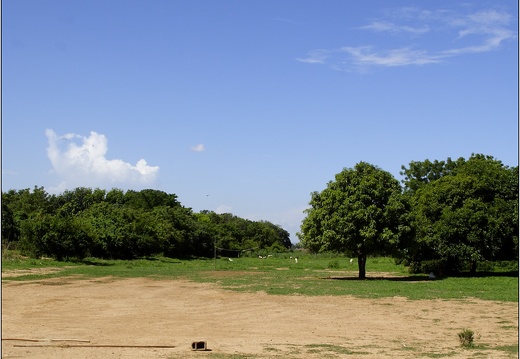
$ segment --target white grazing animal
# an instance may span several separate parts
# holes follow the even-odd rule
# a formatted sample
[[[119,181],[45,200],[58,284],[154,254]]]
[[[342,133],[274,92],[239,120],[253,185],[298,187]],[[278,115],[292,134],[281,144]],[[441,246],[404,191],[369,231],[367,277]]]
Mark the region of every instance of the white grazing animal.
[[[233,260],[231,258],[227,258],[230,259],[228,260],[232,262]]]
[[[353,262],[353,258],[350,259],[350,264],[354,263]]]
[[[298,263],[298,258],[297,257],[293,258],[295,259],[295,263]]]

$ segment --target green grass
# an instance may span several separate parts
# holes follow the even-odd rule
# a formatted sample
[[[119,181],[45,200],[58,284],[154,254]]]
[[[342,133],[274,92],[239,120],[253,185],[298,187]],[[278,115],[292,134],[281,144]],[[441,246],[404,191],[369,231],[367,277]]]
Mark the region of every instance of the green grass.
[[[305,348],[309,348],[307,350],[308,353],[331,353],[341,355],[359,355],[370,354],[367,352],[353,351],[349,349],[342,346],[329,344],[311,344],[309,345],[305,345]]]
[[[455,352],[451,352],[449,353],[429,353],[421,354],[424,356],[430,358],[444,358],[453,356],[458,354]]]
[[[502,346],[497,346],[493,348],[493,349],[506,352],[518,356],[519,350],[519,349],[518,345],[504,345]]]
[[[275,295],[348,295],[366,298],[379,298],[401,296],[414,300],[427,299],[450,299],[477,298],[488,300],[518,302],[518,277],[508,272],[487,272],[474,277],[453,277],[429,281],[426,275],[410,275],[404,266],[395,264],[391,258],[369,258],[367,262],[367,280],[357,280],[358,271],[356,260],[350,265],[349,258],[329,255],[308,255],[299,257],[298,263],[289,258],[290,254],[279,254],[266,259],[252,258],[234,258],[230,262],[228,258],[181,260],[160,257],[127,261],[90,259],[79,262],[59,262],[47,259],[31,259],[14,257],[2,260],[2,271],[56,267],[62,269],[58,272],[45,274],[30,274],[18,277],[3,278],[4,281],[19,281],[68,276],[99,277],[109,276],[122,278],[143,277],[162,279],[185,279],[200,282],[213,282],[229,290],[249,292],[263,291]]]

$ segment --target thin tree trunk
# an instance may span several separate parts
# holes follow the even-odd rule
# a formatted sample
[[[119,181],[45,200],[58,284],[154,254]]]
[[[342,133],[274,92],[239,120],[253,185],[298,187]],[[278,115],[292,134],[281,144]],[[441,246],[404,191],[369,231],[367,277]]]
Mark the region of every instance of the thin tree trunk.
[[[477,261],[471,261],[470,273],[473,277],[476,273],[477,269]]]
[[[366,277],[366,271],[365,267],[366,263],[366,254],[364,253],[358,253],[358,261],[359,275],[359,279],[365,279]]]

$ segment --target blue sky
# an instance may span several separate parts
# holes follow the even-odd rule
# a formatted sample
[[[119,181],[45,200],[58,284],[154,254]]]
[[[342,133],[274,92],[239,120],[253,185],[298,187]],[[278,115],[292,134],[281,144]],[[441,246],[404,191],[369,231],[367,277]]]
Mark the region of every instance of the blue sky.
[[[268,220],[288,230],[294,243],[312,191],[322,191],[335,174],[364,160],[392,173],[400,181],[400,167],[414,161],[467,157],[476,152],[491,155],[509,166],[518,166],[518,2],[514,0],[478,1],[424,1],[264,0],[260,1],[202,0],[2,0],[2,191],[43,186],[51,194],[78,187],[136,189],[152,188],[177,194],[183,206],[229,213],[254,220]]]

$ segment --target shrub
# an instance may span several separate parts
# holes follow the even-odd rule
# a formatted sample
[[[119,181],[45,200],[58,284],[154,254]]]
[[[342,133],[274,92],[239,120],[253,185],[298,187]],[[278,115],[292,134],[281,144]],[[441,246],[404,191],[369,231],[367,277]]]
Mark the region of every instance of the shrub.
[[[458,336],[461,344],[461,346],[465,347],[469,347],[473,346],[474,337],[474,333],[472,330],[468,329],[465,329],[458,333]]]

